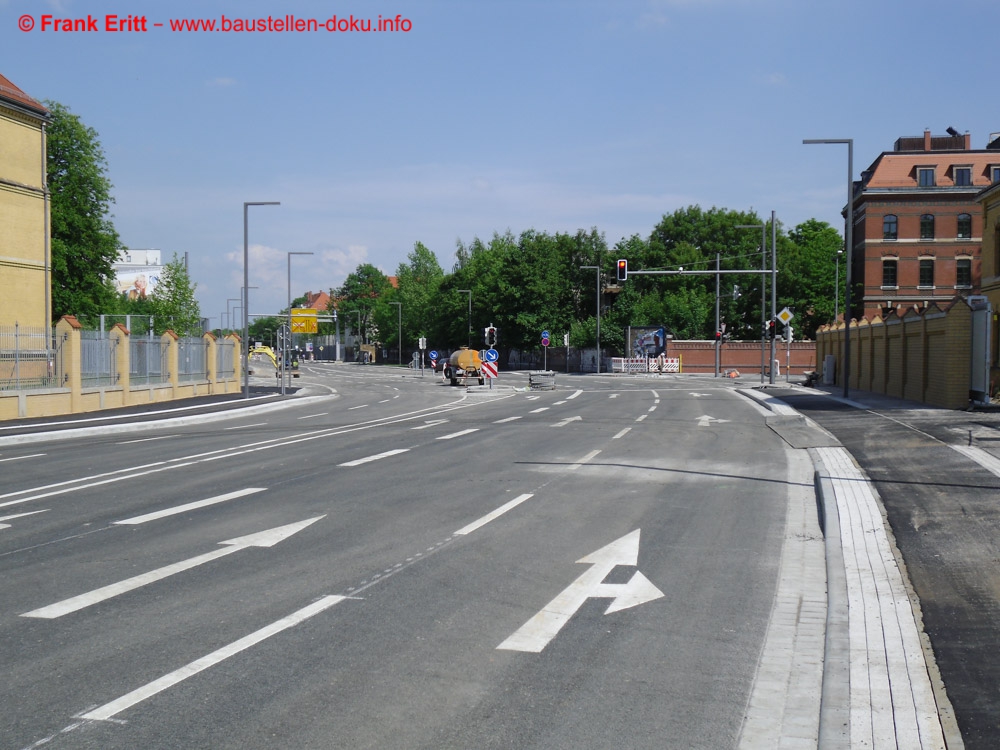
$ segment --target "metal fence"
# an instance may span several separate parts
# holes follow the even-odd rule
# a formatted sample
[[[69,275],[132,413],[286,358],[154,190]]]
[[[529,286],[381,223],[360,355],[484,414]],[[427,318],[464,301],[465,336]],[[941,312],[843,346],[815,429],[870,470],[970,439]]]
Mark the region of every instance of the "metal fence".
[[[106,333],[98,331],[80,331],[80,375],[82,387],[95,387],[116,385],[117,380],[117,371],[116,360],[117,340],[110,338]]]
[[[236,343],[232,340],[224,340],[216,342],[216,377],[220,379],[226,379],[235,377],[235,367]]]
[[[183,382],[198,380],[204,380],[208,379],[207,358],[208,343],[200,338],[180,338],[178,342],[178,381]]]
[[[169,379],[169,374],[164,366],[166,355],[166,349],[161,349],[161,342],[159,338],[133,338],[129,340],[130,352],[130,385],[151,384],[163,383]]]
[[[0,326],[0,390],[20,390],[63,387],[64,381],[60,342],[55,341],[52,331],[44,327],[15,326]]]

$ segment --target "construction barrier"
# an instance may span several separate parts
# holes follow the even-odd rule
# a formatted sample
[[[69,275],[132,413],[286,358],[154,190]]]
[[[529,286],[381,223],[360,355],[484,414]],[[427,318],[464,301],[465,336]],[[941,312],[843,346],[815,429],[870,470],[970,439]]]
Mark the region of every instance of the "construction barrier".
[[[681,371],[681,358],[670,358],[660,357],[658,358],[612,358],[612,373],[642,373],[655,372],[677,373]]]

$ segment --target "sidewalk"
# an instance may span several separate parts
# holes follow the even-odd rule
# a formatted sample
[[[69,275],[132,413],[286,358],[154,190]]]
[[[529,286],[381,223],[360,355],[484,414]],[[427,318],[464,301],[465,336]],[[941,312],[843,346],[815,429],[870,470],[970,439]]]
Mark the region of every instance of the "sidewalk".
[[[966,748],[973,750],[1000,747],[1000,509],[1000,414],[952,411],[853,390],[846,401],[829,389],[808,389],[780,385],[757,390],[757,397],[783,409],[786,403],[836,437],[842,446],[812,448],[818,476],[818,492],[825,510],[829,573],[840,571],[846,607],[838,606],[835,576],[831,575],[826,667],[824,675],[824,718],[831,718],[829,699],[846,698],[841,724],[850,729],[844,744],[823,744],[819,747]],[[838,626],[843,628],[847,662],[835,646]],[[836,623],[836,610],[846,611],[846,623]]]

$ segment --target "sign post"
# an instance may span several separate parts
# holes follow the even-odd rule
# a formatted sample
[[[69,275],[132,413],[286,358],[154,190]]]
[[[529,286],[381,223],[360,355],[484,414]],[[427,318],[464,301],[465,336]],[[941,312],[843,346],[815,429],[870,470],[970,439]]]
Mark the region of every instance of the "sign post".
[[[543,330],[541,336],[541,343],[543,347],[543,370],[547,372],[547,348],[550,343],[549,333],[547,330]]]

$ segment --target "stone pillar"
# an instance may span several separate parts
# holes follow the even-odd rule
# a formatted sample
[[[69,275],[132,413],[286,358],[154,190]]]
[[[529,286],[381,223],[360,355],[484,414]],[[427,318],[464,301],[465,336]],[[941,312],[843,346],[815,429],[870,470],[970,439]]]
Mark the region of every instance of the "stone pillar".
[[[70,388],[70,410],[74,413],[82,409],[81,388],[81,352],[80,333],[82,326],[74,316],[67,315],[62,317],[56,326],[57,339],[61,353],[64,378],[64,382],[59,386]]]

